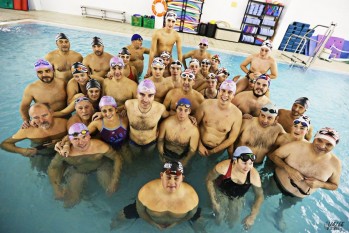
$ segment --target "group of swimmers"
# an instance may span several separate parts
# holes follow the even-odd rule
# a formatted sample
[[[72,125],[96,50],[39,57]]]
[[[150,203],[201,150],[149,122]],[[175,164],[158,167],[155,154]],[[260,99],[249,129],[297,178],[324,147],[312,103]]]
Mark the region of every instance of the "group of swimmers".
[[[63,32],[56,36],[57,49],[47,54],[44,59],[39,59],[34,65],[38,80],[30,84],[25,88],[20,108],[23,124],[16,133],[1,143],[1,148],[33,159],[43,155],[52,154],[53,149],[57,151],[53,158],[43,157],[54,192],[56,199],[63,200],[66,208],[78,204],[88,174],[95,171],[101,184],[108,194],[112,194],[118,189],[123,163],[130,164],[139,157],[153,155],[157,146],[159,158],[164,163],[159,179],[152,180],[141,188],[135,203],[125,207],[111,225],[116,226],[126,218],[141,218],[159,229],[169,228],[189,219],[193,224],[200,219],[199,197],[193,187],[183,181],[184,171],[197,151],[201,156],[217,158],[227,150],[229,156],[214,166],[207,176],[207,188],[217,223],[225,219],[232,228],[240,217],[245,195],[252,185],[256,197],[250,213],[243,221],[244,227],[249,228],[253,225],[266,194],[270,195],[280,191],[290,199],[284,209],[315,192],[319,188],[334,190],[338,188],[341,171],[341,161],[331,152],[339,141],[339,133],[330,127],[319,129],[311,143],[312,128],[309,117],[304,115],[310,104],[308,97],[300,97],[293,102],[291,110],[278,109],[269,98],[269,88],[273,79],[278,77],[276,60],[271,56],[272,42],[268,40],[264,41],[258,53],[250,55],[239,66],[246,76],[229,79],[230,73],[226,68],[220,66],[220,56],[207,53],[209,42],[205,37],[200,41],[199,48],[182,55],[180,34],[173,29],[177,16],[173,11],[166,14],[165,27],[154,32],[150,49],[142,47],[143,38],[137,33],[132,36],[130,45],[123,47],[117,57],[105,52],[102,38],[94,37],[91,44],[93,52],[85,57],[70,49],[70,41]],[[258,170],[253,166],[264,163],[266,155],[273,164],[274,178],[262,182]],[[144,54],[149,54],[149,64],[144,80],[140,80],[144,67]],[[32,143],[30,148],[17,147],[16,143],[28,138]],[[177,60],[172,59],[173,44],[177,45]],[[284,227],[281,210],[279,229]]]

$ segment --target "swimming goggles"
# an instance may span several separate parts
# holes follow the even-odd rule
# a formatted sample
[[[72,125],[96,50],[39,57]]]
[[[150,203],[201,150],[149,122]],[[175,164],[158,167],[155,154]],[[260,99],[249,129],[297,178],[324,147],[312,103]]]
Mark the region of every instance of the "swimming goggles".
[[[208,59],[204,59],[203,61],[202,59],[201,65],[210,65],[211,63]]]
[[[204,46],[205,47],[209,45],[203,43],[199,43],[199,46]]]
[[[167,13],[165,18],[169,18],[167,17],[173,18],[177,18],[177,17],[176,13],[172,12],[169,12]]]
[[[256,79],[263,79],[269,82],[270,80],[270,79],[269,75],[263,74],[261,75]]]
[[[307,192],[305,192],[298,186],[294,183],[293,179],[290,179],[290,182],[293,187],[297,188],[300,193],[304,195],[310,195],[309,190],[310,192],[310,186]]]
[[[72,69],[72,74],[82,73],[86,73],[88,72],[88,68],[81,63],[77,63],[79,64],[73,64],[72,68],[71,71]]]
[[[328,127],[327,127],[325,128],[324,128],[320,130],[319,131],[318,133],[323,135],[327,135],[333,138],[336,142],[337,145],[339,141],[339,136],[338,132],[337,132],[334,130]]]
[[[209,73],[207,77],[206,78],[207,81],[211,80],[216,81],[217,81],[216,75],[213,73]]]
[[[121,49],[119,53],[119,55],[126,55],[124,54],[128,55],[131,55],[129,51],[126,47],[125,47]]]
[[[163,51],[160,55],[161,58],[169,58],[167,59],[171,58],[171,54],[167,51]]]
[[[218,75],[223,74],[227,75],[228,77],[230,74],[227,70],[226,68],[221,68],[220,70],[219,68]]]
[[[71,134],[67,134],[70,136],[77,137],[80,135],[83,135],[84,136],[88,134],[90,132],[87,130],[83,130],[80,132],[75,132]]]
[[[196,59],[195,58],[193,59],[188,63],[190,64],[195,63],[200,64],[200,62]]]
[[[182,66],[182,64],[179,60],[175,60],[177,61],[173,61],[171,64],[171,67],[175,65],[180,66]]]
[[[210,59],[213,61],[218,61],[220,64],[220,60],[219,55],[215,55]]]
[[[179,103],[181,104],[177,104],[176,108],[180,106],[184,106],[186,108],[191,108],[191,105],[189,104]]]
[[[308,123],[304,121],[301,121],[297,119],[293,121],[294,125],[296,125],[300,123],[302,123],[300,124],[304,127],[308,127]]]
[[[159,57],[155,57],[157,58],[154,58],[151,67],[152,65],[152,67],[157,65],[164,66],[165,66],[163,62],[163,59]]]
[[[167,169],[164,171],[166,175],[171,176],[169,175],[174,175],[178,176],[182,175],[182,172],[178,170],[174,170],[176,171],[169,169]]]
[[[76,104],[82,101],[88,101],[90,100],[86,97],[85,96],[77,98],[74,102]]]
[[[266,112],[268,112],[272,114],[277,114],[277,111],[274,109],[268,109],[267,107],[263,107],[262,109],[261,107],[261,111]]]
[[[34,63],[34,67],[43,66],[41,65],[45,66],[49,66],[52,65],[48,62],[44,60],[40,60]]]
[[[251,160],[253,163],[256,159],[256,156],[252,153],[241,153],[243,154],[239,154],[241,155],[236,158],[240,158],[243,162],[248,162],[246,161]]]
[[[130,57],[130,55],[121,55],[119,56],[123,59],[129,59]]]
[[[189,78],[190,80],[194,80],[195,79],[195,75],[191,73],[185,72],[184,71],[181,75],[182,78]]]

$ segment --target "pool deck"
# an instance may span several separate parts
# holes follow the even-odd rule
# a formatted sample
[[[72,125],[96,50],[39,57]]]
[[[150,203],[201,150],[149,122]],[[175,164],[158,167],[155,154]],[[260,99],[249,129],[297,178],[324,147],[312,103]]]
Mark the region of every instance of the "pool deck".
[[[145,39],[150,39],[154,29],[151,29],[140,27],[131,26],[130,24],[92,18],[87,18],[82,16],[62,14],[60,13],[45,11],[22,11],[2,9],[0,7],[0,23],[4,23],[12,21],[23,20],[38,20],[44,22],[63,24],[65,25],[74,26],[97,29],[122,34],[129,36],[135,33],[141,34]],[[236,43],[218,40],[209,37],[209,49],[222,50],[234,53],[238,53],[246,55],[259,52],[259,46],[250,45],[242,43]],[[318,59],[311,65],[311,68],[342,73],[349,74],[349,64],[341,62],[330,62]],[[185,33],[180,33],[182,40],[182,44],[186,46],[197,46],[203,36],[194,35]],[[272,54],[279,62],[287,62],[287,59],[281,55],[281,51],[273,50]],[[304,56],[305,59],[308,58]]]

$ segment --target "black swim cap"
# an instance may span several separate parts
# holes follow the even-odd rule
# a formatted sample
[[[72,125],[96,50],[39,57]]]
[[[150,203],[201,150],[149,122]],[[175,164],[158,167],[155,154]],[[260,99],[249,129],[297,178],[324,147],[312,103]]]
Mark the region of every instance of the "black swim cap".
[[[80,62],[76,62],[72,65],[71,70],[72,74],[81,73],[88,73],[88,68]]]
[[[96,36],[92,38],[91,46],[92,44],[92,46],[97,45],[102,45],[103,47],[103,41],[101,40],[102,39]]]
[[[123,47],[119,52],[119,54],[125,55],[123,54],[131,55],[129,51],[126,47]]]
[[[294,103],[302,105],[305,109],[308,109],[310,102],[308,98],[306,97],[301,97],[297,99],[296,99]]]
[[[86,89],[89,90],[91,88],[96,88],[101,89],[101,85],[100,84],[97,80],[93,79],[91,79],[87,82],[86,87]]]
[[[60,39],[67,39],[69,41],[68,37],[63,33],[58,33],[56,36],[55,40],[58,41]]]

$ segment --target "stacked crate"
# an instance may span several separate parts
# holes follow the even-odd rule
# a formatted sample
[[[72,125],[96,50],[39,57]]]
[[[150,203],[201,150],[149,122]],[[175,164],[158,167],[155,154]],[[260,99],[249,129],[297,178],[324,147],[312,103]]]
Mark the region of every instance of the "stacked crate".
[[[301,37],[306,35],[309,39],[312,35],[314,30],[310,29],[310,24],[307,24],[299,22],[293,22],[293,23],[289,25],[283,38],[279,47],[279,50],[283,50],[291,52],[299,52],[303,54],[304,54],[305,48],[306,46],[303,47],[302,51],[296,51],[298,46],[299,46],[298,50],[302,48],[302,45],[300,45],[302,39],[297,37],[291,36],[292,34],[296,35],[301,36]],[[292,38],[289,40],[290,36]],[[304,44],[304,39],[303,42]]]

